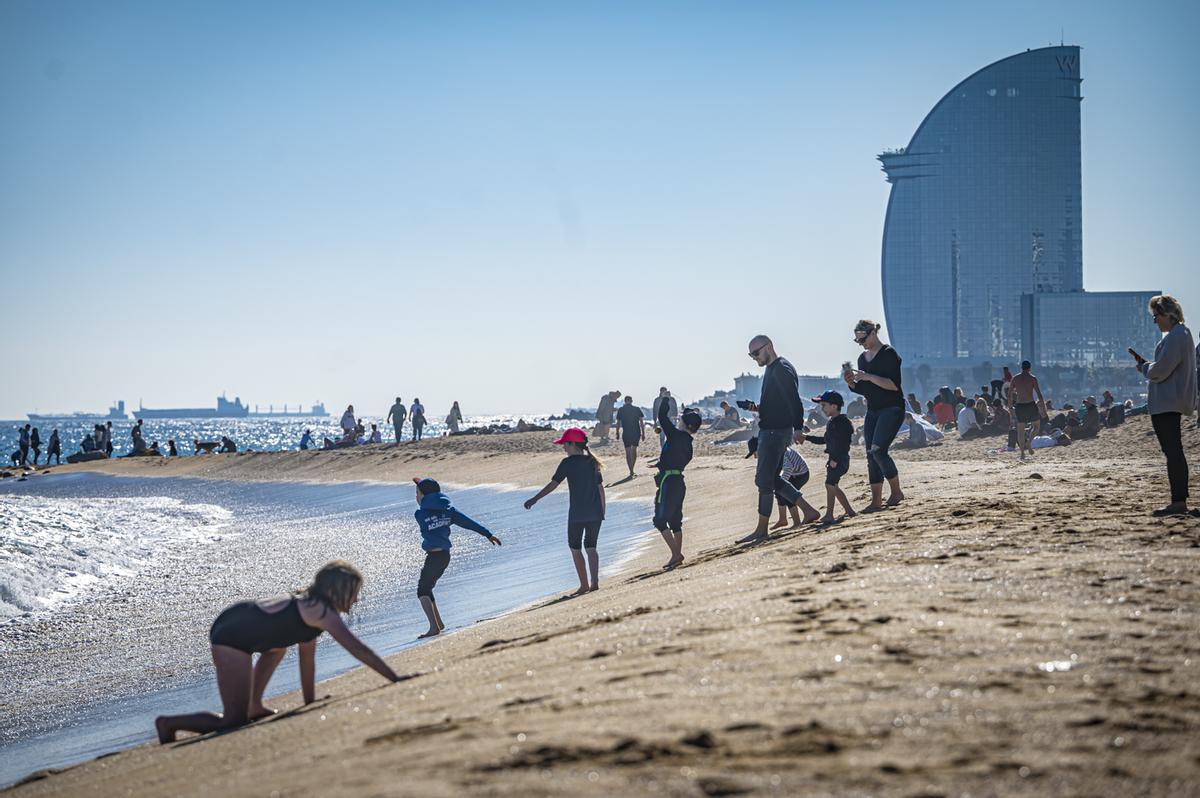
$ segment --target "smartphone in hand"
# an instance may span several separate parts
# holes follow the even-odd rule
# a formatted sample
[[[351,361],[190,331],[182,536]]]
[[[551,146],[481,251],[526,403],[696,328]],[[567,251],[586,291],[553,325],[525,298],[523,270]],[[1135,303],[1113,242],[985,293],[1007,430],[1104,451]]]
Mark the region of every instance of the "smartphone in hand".
[[[1139,363],[1146,362],[1144,357],[1143,357],[1136,351],[1130,346],[1127,350],[1135,359]]]

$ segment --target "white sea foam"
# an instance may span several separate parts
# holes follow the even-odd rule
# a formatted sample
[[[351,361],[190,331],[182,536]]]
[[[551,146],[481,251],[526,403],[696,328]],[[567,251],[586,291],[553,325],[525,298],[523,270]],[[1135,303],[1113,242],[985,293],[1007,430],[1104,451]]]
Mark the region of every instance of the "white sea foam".
[[[140,570],[190,544],[201,544],[219,538],[231,514],[223,508],[212,504],[189,504],[169,497],[70,499],[0,494],[0,623],[49,611],[101,589],[117,589]]]

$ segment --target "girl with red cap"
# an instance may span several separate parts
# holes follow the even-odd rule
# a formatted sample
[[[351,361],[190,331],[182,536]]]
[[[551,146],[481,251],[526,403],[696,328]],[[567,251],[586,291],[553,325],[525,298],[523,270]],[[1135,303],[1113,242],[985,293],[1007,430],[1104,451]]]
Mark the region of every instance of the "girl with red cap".
[[[605,515],[606,504],[600,461],[589,451],[586,433],[580,428],[568,428],[554,444],[562,445],[567,456],[561,461],[550,482],[536,495],[524,503],[525,509],[530,509],[540,500],[555,490],[565,478],[569,486],[568,540],[580,584],[575,596],[599,589],[599,560],[596,548],[600,528]],[[591,573],[590,583],[588,577],[589,568]],[[587,558],[585,567],[584,550]]]

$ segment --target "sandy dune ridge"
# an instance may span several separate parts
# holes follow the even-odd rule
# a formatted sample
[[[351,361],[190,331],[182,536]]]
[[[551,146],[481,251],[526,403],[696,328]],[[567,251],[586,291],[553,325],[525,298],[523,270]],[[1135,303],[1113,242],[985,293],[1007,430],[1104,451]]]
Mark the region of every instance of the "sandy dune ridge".
[[[645,548],[597,593],[573,600],[551,599],[391,657],[393,668],[412,677],[392,686],[362,668],[318,686],[319,702],[302,708],[294,694],[277,702],[282,714],[229,734],[139,747],[58,772],[33,774],[13,795],[216,795],[345,796],[502,794],[673,795],[1195,795],[1200,786],[1200,518],[1151,519],[1148,511],[1166,501],[1165,462],[1144,416],[1092,440],[1038,453],[1030,464],[992,452],[1001,439],[961,442],[896,455],[909,499],[899,508],[821,528],[791,529],[756,547],[732,546],[754,523],[753,469],[741,446],[715,447],[705,435],[687,475],[684,567],[663,573],[666,545],[648,528]],[[265,453],[88,464],[107,473],[246,479],[403,481],[426,473],[450,484],[544,484],[559,457],[550,434],[532,433],[325,452]],[[865,466],[860,446],[844,486],[857,505],[866,499]],[[1184,442],[1194,474],[1200,460],[1200,434],[1187,422]],[[624,472],[620,448],[597,449],[613,480]],[[649,498],[654,487],[645,475],[617,489]],[[818,472],[825,458],[808,444],[801,451]],[[824,502],[819,483],[804,490],[814,505]]]

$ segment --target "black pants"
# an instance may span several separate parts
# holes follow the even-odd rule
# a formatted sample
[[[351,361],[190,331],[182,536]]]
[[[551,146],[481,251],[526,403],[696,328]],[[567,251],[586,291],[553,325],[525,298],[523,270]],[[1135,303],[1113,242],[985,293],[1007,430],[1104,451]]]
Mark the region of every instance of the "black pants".
[[[433,600],[433,589],[439,579],[445,571],[450,561],[450,550],[436,550],[427,552],[425,561],[420,574],[417,590],[418,597],[427,597]]]
[[[1172,503],[1186,501],[1189,495],[1188,488],[1188,469],[1182,444],[1181,431],[1181,412],[1168,412],[1151,415],[1151,421],[1161,448],[1167,459],[1167,470],[1171,493]]]
[[[686,493],[686,485],[682,474],[668,476],[664,479],[661,475],[656,475],[655,481],[659,488],[656,497],[653,525],[660,531],[668,529],[680,534],[682,530],[683,506]]]

